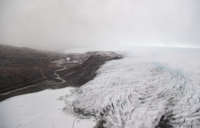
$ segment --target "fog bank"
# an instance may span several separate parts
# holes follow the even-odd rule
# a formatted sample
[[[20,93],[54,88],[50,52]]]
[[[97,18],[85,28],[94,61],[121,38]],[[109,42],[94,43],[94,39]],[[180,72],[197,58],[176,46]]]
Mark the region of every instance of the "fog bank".
[[[0,0],[0,43],[22,46],[26,46],[34,48],[53,50],[60,50],[86,47],[93,48],[121,47],[133,45],[141,45],[176,46],[188,46],[196,47],[200,45],[200,23],[199,25],[200,19],[199,15],[200,9],[200,1],[196,0],[137,0]]]

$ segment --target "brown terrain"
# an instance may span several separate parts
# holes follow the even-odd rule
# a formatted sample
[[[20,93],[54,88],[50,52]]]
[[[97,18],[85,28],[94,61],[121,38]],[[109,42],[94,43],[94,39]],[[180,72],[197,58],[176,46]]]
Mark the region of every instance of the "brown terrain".
[[[34,92],[46,89],[55,89],[64,87],[69,86],[79,87],[95,77],[96,76],[96,72],[102,64],[103,64],[107,61],[115,59],[120,59],[121,57],[120,55],[113,52],[91,52],[80,54],[67,54],[51,52],[41,51],[25,48],[14,47],[12,46],[0,45],[0,101],[17,95]]]

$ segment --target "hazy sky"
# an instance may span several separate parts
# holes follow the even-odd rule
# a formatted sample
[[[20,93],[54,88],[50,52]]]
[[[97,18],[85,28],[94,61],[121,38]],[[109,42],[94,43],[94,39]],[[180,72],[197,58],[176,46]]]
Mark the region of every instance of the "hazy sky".
[[[0,43],[17,45],[43,49],[60,50],[72,48],[89,47],[105,47],[108,45],[112,47],[125,45],[128,44],[136,44],[149,45],[153,44],[164,45],[189,45],[200,46],[200,0],[0,0]]]

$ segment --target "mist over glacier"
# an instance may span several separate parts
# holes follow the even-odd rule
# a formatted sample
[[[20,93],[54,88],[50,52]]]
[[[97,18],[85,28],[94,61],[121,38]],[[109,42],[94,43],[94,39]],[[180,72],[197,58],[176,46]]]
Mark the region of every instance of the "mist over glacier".
[[[200,69],[200,19],[199,15],[200,9],[200,0],[0,0],[0,44],[4,44],[18,46],[69,53],[74,52],[99,51],[115,51],[123,55],[124,58],[108,62],[99,69],[95,78],[79,88],[67,88],[56,90],[47,90],[35,93],[13,97],[1,102],[0,103],[0,128],[95,128],[97,124],[102,125],[106,128],[195,128],[200,128]],[[56,72],[57,79],[65,82]]]

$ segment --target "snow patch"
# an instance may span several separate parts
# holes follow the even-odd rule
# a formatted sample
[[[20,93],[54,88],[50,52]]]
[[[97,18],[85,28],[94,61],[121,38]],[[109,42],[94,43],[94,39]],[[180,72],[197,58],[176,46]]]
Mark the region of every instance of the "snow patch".
[[[54,90],[47,90],[35,93],[24,95],[19,96],[8,99],[2,102],[0,102],[0,128],[73,128],[92,128],[95,124],[94,120],[88,119],[79,119],[78,121],[77,117],[63,111],[65,104],[61,97],[65,95],[70,95],[70,94],[73,89],[68,87],[69,88]]]

